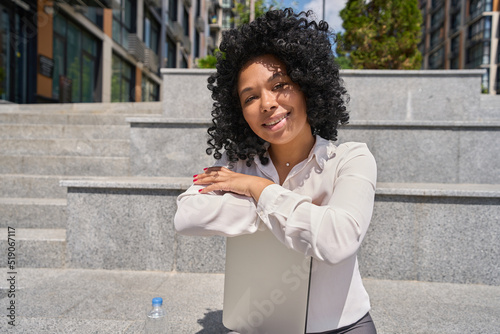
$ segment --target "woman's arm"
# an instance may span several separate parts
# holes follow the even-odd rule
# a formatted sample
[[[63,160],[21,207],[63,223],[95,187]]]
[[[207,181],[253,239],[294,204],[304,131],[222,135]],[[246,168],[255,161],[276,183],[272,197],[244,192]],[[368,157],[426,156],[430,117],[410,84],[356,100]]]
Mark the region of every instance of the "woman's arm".
[[[332,264],[340,262],[356,253],[368,228],[373,210],[376,181],[376,162],[366,146],[354,148],[350,154],[341,163],[336,170],[323,170],[323,173],[337,173],[330,198],[327,205],[314,205],[310,197],[298,194],[277,185],[271,185],[263,190],[257,205],[257,213],[264,223],[280,241],[289,247],[307,255]]]
[[[256,212],[256,203],[263,189],[274,182],[263,178],[234,172],[222,167],[210,167],[200,174],[194,176],[194,185],[178,197],[177,202],[178,208],[174,220],[176,230],[181,234],[206,236],[213,235],[233,236],[256,232],[259,222]]]

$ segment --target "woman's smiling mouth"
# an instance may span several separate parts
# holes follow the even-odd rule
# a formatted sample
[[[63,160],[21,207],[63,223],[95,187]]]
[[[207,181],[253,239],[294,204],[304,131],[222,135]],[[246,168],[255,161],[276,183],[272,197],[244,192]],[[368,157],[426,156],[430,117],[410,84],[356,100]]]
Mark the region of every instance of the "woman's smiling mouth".
[[[288,114],[285,114],[278,119],[268,123],[264,123],[263,126],[270,127],[271,127],[279,123],[288,117],[290,113],[286,113]]]

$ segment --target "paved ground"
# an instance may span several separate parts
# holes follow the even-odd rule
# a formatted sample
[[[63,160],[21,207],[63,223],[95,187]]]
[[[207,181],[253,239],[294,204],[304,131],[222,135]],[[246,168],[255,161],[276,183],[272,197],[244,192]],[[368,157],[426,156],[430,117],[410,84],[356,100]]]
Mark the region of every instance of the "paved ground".
[[[9,275],[7,269],[2,268],[0,286],[0,333],[142,333],[146,311],[153,296],[164,297],[169,320],[172,327],[171,333],[181,334],[186,333],[215,334],[228,332],[221,324],[224,275],[220,274],[188,274],[180,273],[63,269],[20,269],[15,276],[15,297],[9,295]],[[469,285],[366,279],[365,283],[372,300],[372,316],[380,333],[420,333],[424,334],[443,333],[472,333],[491,334],[500,333],[500,286]],[[9,326],[8,309],[11,301],[15,301],[15,327]]]

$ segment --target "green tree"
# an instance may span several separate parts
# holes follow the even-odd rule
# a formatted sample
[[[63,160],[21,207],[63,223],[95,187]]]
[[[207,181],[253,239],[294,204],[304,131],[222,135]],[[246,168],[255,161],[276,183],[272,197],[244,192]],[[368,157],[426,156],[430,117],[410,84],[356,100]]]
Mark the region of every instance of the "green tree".
[[[358,69],[417,69],[421,68],[422,57],[418,47],[421,37],[421,30],[422,16],[418,6],[418,0],[348,0],[344,9],[339,12],[343,22],[344,32],[338,35],[338,41],[336,51],[339,56],[349,58],[353,68]]]
[[[217,61],[216,56],[211,54],[208,54],[208,55],[202,58],[199,58],[197,61],[197,67],[200,68],[204,69],[215,68],[216,66]],[[217,48],[214,52],[215,55],[219,50]]]

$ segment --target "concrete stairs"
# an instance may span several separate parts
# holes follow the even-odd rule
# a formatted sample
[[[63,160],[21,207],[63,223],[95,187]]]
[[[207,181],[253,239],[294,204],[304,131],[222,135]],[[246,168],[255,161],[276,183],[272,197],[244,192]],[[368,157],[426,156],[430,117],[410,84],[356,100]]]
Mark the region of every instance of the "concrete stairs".
[[[175,198],[192,183],[190,176],[199,172],[200,167],[212,164],[212,159],[204,154],[210,102],[206,87],[207,71],[163,70],[165,84],[162,103],[148,109],[147,104],[94,106],[62,105],[43,113],[34,106],[18,106],[0,113],[1,160],[0,165],[0,227],[6,228],[16,221],[21,244],[34,245],[19,254],[29,254],[30,259],[19,259],[27,267],[55,267],[81,269],[154,270],[185,272],[224,272],[225,239],[220,237],[206,238],[183,237],[174,232],[172,221],[176,209]],[[379,169],[379,181],[372,224],[359,255],[364,277],[372,278],[500,285],[500,274],[497,269],[500,252],[500,182],[499,157],[500,103],[499,97],[484,97],[479,94],[481,71],[416,71],[411,74],[392,71],[344,72],[347,86],[364,88],[351,94],[351,123],[340,130],[339,141],[365,141],[376,157]],[[378,103],[370,105],[366,98],[379,98]],[[129,144],[129,154],[122,149]]]
[[[498,169],[500,117],[500,100],[496,97],[483,97],[479,92],[482,71],[349,71],[342,74],[351,93],[351,123],[340,130],[339,141],[365,141],[376,157],[379,169],[379,181],[372,225],[360,252],[360,262],[364,277],[391,279],[500,285],[500,274],[497,269],[500,252],[500,174]],[[127,117],[130,126],[130,164],[131,178],[97,178],[64,180],[62,184],[68,187],[68,247],[67,266],[71,268],[135,270],[154,270],[188,272],[224,272],[225,238],[195,238],[176,235],[172,225],[176,196],[191,184],[190,176],[199,172],[200,168],[211,164],[212,159],[204,154],[211,101],[206,89],[206,78],[209,72],[203,70],[189,71],[164,69],[163,116]],[[162,254],[162,261],[158,261],[154,254]]]
[[[16,228],[18,266],[29,267],[65,268],[66,247],[67,205],[67,189],[59,185],[60,181],[66,179],[93,177],[129,176],[129,164],[130,128],[125,118],[133,116],[157,115],[161,113],[161,105],[157,103],[112,103],[106,104],[0,105],[0,229],[3,231],[10,227]],[[1,240],[5,240],[8,232],[1,232]]]

